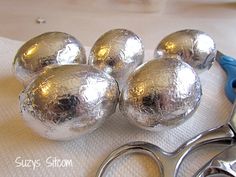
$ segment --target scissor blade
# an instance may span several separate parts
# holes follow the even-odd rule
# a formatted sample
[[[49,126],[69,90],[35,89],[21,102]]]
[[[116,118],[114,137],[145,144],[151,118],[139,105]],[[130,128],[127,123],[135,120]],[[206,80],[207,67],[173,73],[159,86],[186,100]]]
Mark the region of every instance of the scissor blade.
[[[221,58],[223,58],[221,57],[225,55],[221,52],[217,50],[216,59],[217,62],[220,62]]]

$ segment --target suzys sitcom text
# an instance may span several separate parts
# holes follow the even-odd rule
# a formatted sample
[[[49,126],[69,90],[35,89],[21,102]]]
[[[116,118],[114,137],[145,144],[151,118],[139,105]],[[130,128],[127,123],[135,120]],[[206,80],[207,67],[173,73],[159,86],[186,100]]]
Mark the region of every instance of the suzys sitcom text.
[[[26,168],[32,168],[34,171],[37,167],[38,168],[43,165],[49,168],[64,168],[73,167],[73,164],[71,159],[58,159],[60,158],[50,156],[44,160],[38,159],[24,159],[20,156],[15,159],[16,167],[19,168],[19,167]]]

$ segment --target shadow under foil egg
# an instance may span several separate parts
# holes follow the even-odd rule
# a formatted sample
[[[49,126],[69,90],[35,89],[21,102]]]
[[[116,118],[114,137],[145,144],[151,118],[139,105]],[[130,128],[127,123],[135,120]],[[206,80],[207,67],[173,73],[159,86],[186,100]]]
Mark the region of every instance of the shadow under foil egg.
[[[67,140],[75,138],[85,134],[91,132],[101,126],[105,119],[115,112],[119,94],[118,86],[114,78],[103,72],[91,66],[80,64],[82,65],[63,65],[46,70],[39,75],[31,84],[27,86],[20,96],[20,105],[23,117],[30,128],[40,135],[46,138],[56,140]]]
[[[86,64],[86,57],[85,50],[82,44],[74,37],[68,34],[61,32],[47,32],[33,38],[28,41],[21,46],[16,55],[14,60],[13,65],[14,72],[17,78],[25,85],[26,85],[46,67],[52,65],[76,64]]]
[[[188,119],[196,110],[200,102],[202,93],[200,80],[193,68],[183,61],[171,58],[167,58],[160,60],[152,60],[138,67],[129,77],[126,84],[123,88],[119,104],[121,112],[125,115],[132,124],[144,129],[156,131],[161,131],[179,124]]]
[[[104,71],[112,76],[116,79],[119,84],[120,88],[122,88],[125,81],[130,73],[138,66],[143,63],[144,55],[144,48],[141,39],[134,33],[128,30],[124,29],[114,29],[107,32],[100,37],[95,43],[92,48],[89,56],[88,63]]]
[[[210,36],[203,32],[198,30],[188,29],[184,30],[183,30],[172,33],[161,40],[161,41],[156,48],[154,52],[154,58],[160,58],[171,57],[176,58],[177,56],[194,68],[196,72],[200,73],[206,70],[210,69],[215,59],[217,50],[216,49],[215,44],[213,40]]]

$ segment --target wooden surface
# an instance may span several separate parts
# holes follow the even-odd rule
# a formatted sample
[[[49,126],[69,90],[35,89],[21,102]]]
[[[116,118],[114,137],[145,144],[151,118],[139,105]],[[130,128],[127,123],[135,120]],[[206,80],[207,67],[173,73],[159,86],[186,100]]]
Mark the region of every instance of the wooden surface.
[[[80,0],[42,0],[38,1],[32,0],[0,0],[0,36],[23,41],[27,40],[34,36],[47,31],[63,31],[71,34],[77,37],[84,45],[91,46],[101,34],[113,28],[126,28],[132,30],[143,38],[146,48],[153,49],[157,44],[165,35],[180,29],[189,28],[193,28],[202,30],[210,34],[215,40],[219,46],[236,46],[236,37],[235,33],[236,25],[236,2],[223,0],[203,0],[199,1],[175,0],[164,1],[154,0],[88,0],[84,1]],[[41,17],[46,20],[46,24],[36,24],[37,17]],[[230,44],[226,44],[225,38],[231,40]],[[236,55],[236,52],[232,52],[224,48],[225,51]],[[235,36],[228,36],[233,33]]]

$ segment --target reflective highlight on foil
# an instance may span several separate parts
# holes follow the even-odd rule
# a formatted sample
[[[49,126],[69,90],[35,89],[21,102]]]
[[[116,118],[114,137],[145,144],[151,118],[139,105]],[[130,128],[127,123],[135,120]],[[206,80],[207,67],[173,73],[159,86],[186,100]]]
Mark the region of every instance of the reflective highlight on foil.
[[[47,66],[57,64],[57,65],[77,63],[81,64],[86,63],[86,59],[85,50],[81,43],[77,39],[70,35],[65,33],[59,32],[49,32],[42,34],[33,38],[25,43],[18,51],[15,57],[13,65],[14,70],[16,77],[26,85],[37,75]]]
[[[191,66],[199,73],[206,70],[210,69],[215,59],[216,55],[216,49],[215,44],[213,40],[210,36],[203,32],[198,30],[194,30],[188,29],[187,30],[183,30],[175,32],[167,36],[163,39],[161,41],[156,48],[154,53],[154,57],[156,58],[169,57],[176,58],[176,55],[180,57],[182,60],[186,62]]]
[[[158,131],[165,130],[165,128],[171,127],[179,124],[188,119],[196,110],[200,102],[202,93],[200,81],[198,76],[195,72],[192,67],[191,67],[183,61],[171,58],[167,58],[159,60],[153,60],[146,63],[137,68],[130,76],[122,92],[120,100],[120,110],[131,123],[143,129]]]
[[[104,34],[96,41],[91,50],[88,63],[100,69],[113,76],[118,82],[121,89],[123,84],[126,79],[127,79],[129,74],[138,66],[143,62],[144,56],[144,48],[141,39],[137,35],[132,32],[125,29],[116,29],[108,31]]]
[[[118,85],[112,77],[105,73],[91,66],[85,65],[60,65],[62,66],[55,67],[45,70],[29,85],[26,88],[20,95],[20,105],[23,116],[23,118],[32,129],[40,135],[49,139],[58,140],[63,140],[72,139],[93,131],[103,123],[105,119],[115,112],[119,94]]]

